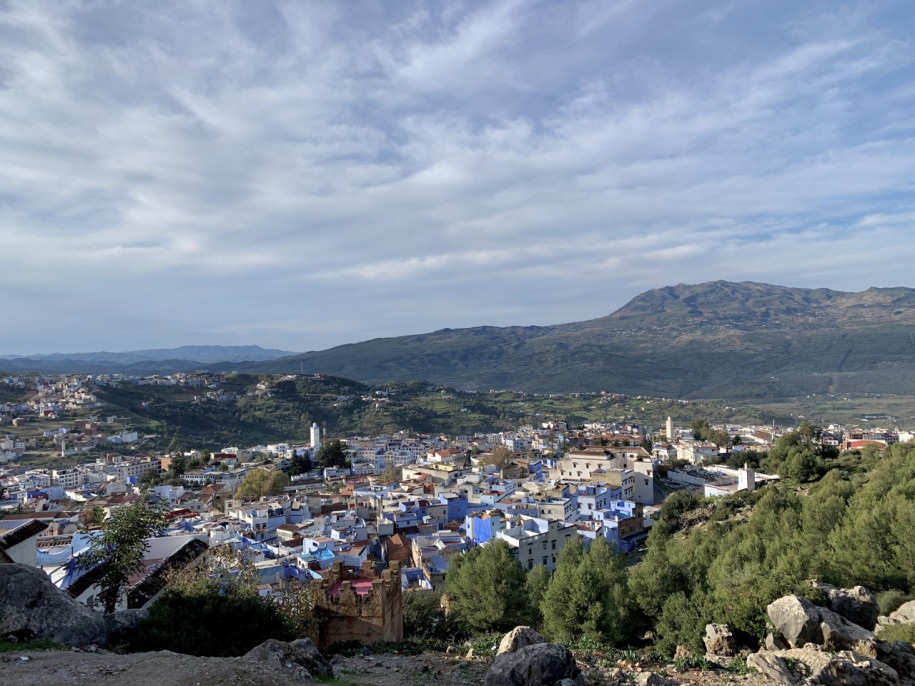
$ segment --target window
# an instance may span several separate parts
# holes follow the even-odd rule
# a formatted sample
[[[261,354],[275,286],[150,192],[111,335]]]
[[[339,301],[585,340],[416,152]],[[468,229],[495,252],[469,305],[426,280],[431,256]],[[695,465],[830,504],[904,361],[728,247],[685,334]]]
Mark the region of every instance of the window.
[[[552,550],[556,550],[556,540],[552,541]]]
[[[528,570],[531,570],[533,566],[533,562],[531,558],[529,561],[528,559]]]

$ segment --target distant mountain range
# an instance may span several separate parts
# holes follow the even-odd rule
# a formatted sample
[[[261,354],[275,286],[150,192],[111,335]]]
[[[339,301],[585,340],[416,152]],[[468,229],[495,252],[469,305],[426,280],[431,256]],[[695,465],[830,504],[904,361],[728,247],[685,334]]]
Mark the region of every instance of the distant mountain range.
[[[259,362],[296,354],[288,351],[262,348],[258,346],[229,346],[205,345],[201,346],[185,346],[168,349],[152,349],[118,352],[58,353],[0,357],[0,368],[9,371],[24,371],[49,372],[69,371],[89,373],[106,371],[111,372],[125,370],[152,369],[154,374],[163,371],[175,371],[218,363]]]
[[[814,393],[877,392],[915,394],[915,290],[907,288],[874,288],[858,293],[784,287],[759,283],[719,281],[694,285],[678,285],[645,292],[611,315],[588,321],[540,327],[482,327],[442,330],[426,334],[379,339],[239,367],[248,372],[324,372],[370,383],[421,378],[467,390],[512,389],[539,392],[610,391],[670,397],[738,399],[792,397]]]
[[[476,327],[365,341],[316,352],[243,360],[243,352],[222,363],[215,356],[189,364],[184,348],[171,351],[139,351],[150,357],[128,363],[123,371],[139,373],[141,369],[158,365],[158,372],[193,367],[205,362],[210,368],[255,373],[326,373],[372,383],[422,379],[467,390],[510,389],[544,393],[606,391],[667,397],[736,399],[794,397],[814,393],[891,393],[915,395],[915,290],[907,288],[872,288],[859,293],[793,288],[758,283],[719,281],[695,285],[680,285],[646,291],[609,316],[583,322],[537,327]],[[50,360],[0,360],[0,368],[10,371],[49,364],[60,365],[54,370],[89,371],[83,365],[115,367],[111,360],[79,361],[72,357]],[[171,360],[154,359],[152,353],[175,357]],[[284,354],[280,351],[260,351],[265,355]]]

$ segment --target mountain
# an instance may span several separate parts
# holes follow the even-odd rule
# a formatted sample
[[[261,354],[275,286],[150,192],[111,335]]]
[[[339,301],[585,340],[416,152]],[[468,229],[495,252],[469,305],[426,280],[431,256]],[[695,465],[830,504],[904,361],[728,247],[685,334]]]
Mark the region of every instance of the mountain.
[[[18,355],[0,358],[0,367],[6,371],[73,372],[95,373],[106,372],[158,373],[198,368],[201,364],[209,365],[218,363],[261,362],[295,354],[288,351],[262,348],[258,346],[228,346],[206,345],[202,346],[185,346],[169,349],[151,349],[120,352],[58,353],[24,356]]]
[[[613,314],[589,321],[542,327],[481,327],[441,330],[425,334],[378,339],[256,363],[237,365],[239,371],[271,373],[324,372],[370,383],[421,379],[469,390],[510,389],[540,392],[612,391],[674,397],[757,398],[792,397],[814,393],[877,392],[911,394],[915,384],[915,290],[907,288],[872,288],[859,293],[785,287],[759,283],[719,281],[694,285],[682,284],[643,292]]]

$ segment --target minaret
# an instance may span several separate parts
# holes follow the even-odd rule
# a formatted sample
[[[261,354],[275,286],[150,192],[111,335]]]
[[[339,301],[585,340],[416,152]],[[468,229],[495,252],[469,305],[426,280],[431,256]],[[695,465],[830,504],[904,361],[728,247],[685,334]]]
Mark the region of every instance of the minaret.
[[[673,434],[673,425],[671,416],[668,416],[666,423],[666,434],[668,442],[673,442],[675,438]]]
[[[321,443],[321,430],[317,423],[313,422],[311,429],[311,445],[312,449],[316,452],[320,449]]]
[[[755,471],[749,468],[748,468],[746,461],[744,467],[738,470],[738,491],[742,491],[753,492],[755,489]]]

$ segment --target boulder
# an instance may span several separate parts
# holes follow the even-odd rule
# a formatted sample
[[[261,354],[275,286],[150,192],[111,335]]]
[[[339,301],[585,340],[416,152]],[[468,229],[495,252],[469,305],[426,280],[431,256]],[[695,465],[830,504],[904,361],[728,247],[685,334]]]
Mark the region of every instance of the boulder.
[[[677,682],[669,680],[654,672],[642,672],[636,675],[635,682],[636,686],[677,686]]]
[[[513,652],[527,646],[536,644],[547,643],[546,639],[536,631],[526,626],[518,626],[503,636],[498,648],[497,656],[507,652]]]
[[[848,589],[842,589],[820,582],[813,582],[814,587],[826,595],[829,600],[829,609],[855,624],[869,630],[873,630],[877,624],[879,613],[879,607],[875,595],[861,585]]]
[[[890,642],[879,640],[876,641],[877,655],[877,659],[893,668],[903,677],[911,681],[915,681],[915,647],[908,643],[902,641]]]
[[[767,607],[767,613],[770,621],[775,628],[788,642],[792,647],[799,648],[808,643],[820,644],[823,640],[819,609],[809,601],[794,595],[789,595],[776,600]]]
[[[685,646],[681,645],[677,645],[673,659],[676,660],[684,659],[692,656],[692,652]]]
[[[779,636],[775,636],[771,633],[768,633],[764,641],[764,648],[772,653],[773,651],[789,649],[790,647],[785,639]]]
[[[302,677],[306,678],[323,677],[333,677],[333,667],[320,653],[312,641],[306,637],[288,643],[274,639],[269,639],[244,655],[244,659],[255,661],[265,662],[275,667],[289,669],[298,669]]]
[[[762,674],[779,683],[784,684],[796,684],[800,681],[788,668],[786,662],[780,657],[770,652],[763,652],[761,651],[748,656],[746,662],[747,666],[757,670]]]
[[[79,603],[53,584],[47,574],[40,569],[17,563],[0,565],[0,636],[16,635],[49,639],[56,642],[77,647],[92,645],[107,645],[106,621],[102,615]]]
[[[734,657],[737,653],[736,641],[732,633],[727,625],[719,624],[708,624],[706,627],[706,635],[704,639],[707,655],[726,657]]]
[[[915,600],[905,603],[889,615],[889,623],[894,624],[906,624],[915,623]]]
[[[583,682],[583,677],[571,652],[565,646],[549,643],[542,643],[527,646],[513,652],[507,652],[497,656],[487,672],[485,679],[486,686],[553,686],[568,678],[580,686]]]
[[[899,675],[892,667],[873,658],[862,656],[850,651],[842,651],[835,653],[826,652],[816,646],[808,645],[803,648],[780,651],[774,655],[795,665],[795,672],[806,678],[807,683],[829,686],[885,686],[899,683]]]
[[[874,658],[877,657],[876,639],[874,634],[870,631],[849,621],[844,617],[828,609],[820,608],[820,627],[823,637],[822,646],[828,651],[851,650],[859,654]]]

